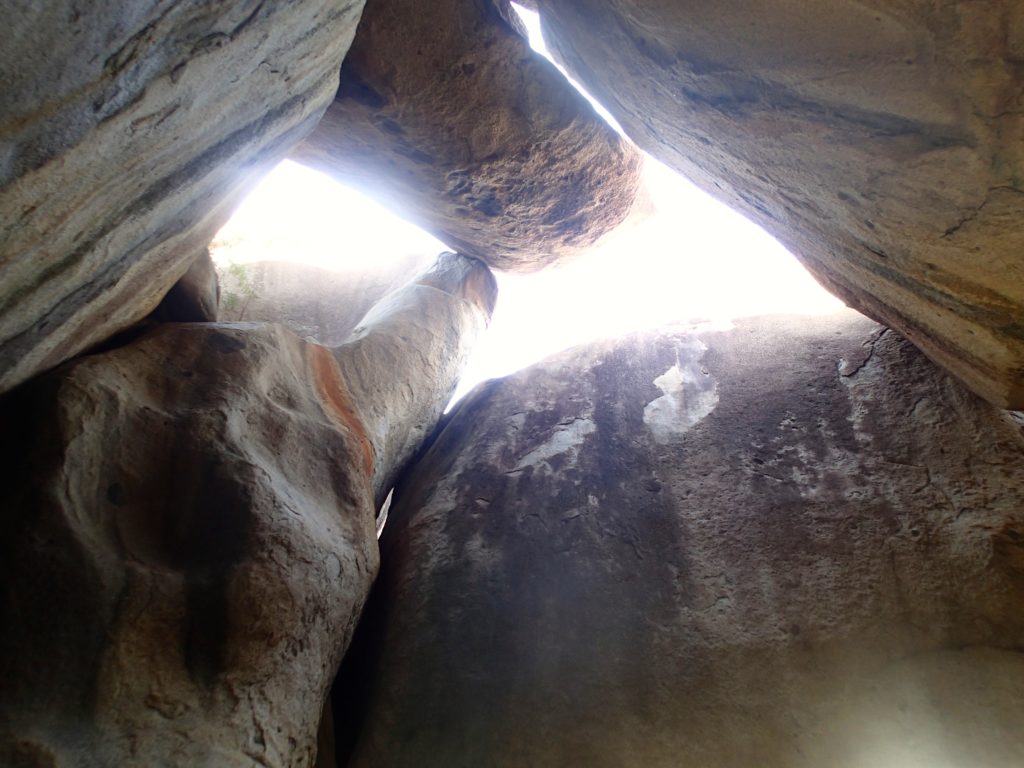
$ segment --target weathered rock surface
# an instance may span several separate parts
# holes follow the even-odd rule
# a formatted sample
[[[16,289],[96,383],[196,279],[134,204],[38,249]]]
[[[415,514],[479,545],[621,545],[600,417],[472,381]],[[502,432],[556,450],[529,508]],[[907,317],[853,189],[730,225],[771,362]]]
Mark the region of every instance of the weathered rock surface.
[[[87,13],[63,3],[28,3],[9,13],[0,48],[0,280],[0,392],[94,344],[147,315],[185,271],[192,256],[206,245],[259,172],[268,169],[312,129],[337,89],[339,66],[350,42],[363,4],[362,0],[288,0],[272,3],[132,3],[115,0],[90,4]]]
[[[1024,4],[1011,0],[983,3],[868,0],[829,0],[812,6],[798,0],[702,3],[673,0],[538,0],[546,40],[554,53],[643,148],[755,220],[791,249],[825,286],[856,307],[895,328],[977,392],[1001,407],[1024,408],[1024,79]]]
[[[429,13],[413,0],[377,0],[367,6],[342,72],[340,91],[315,132],[298,148],[293,158],[366,190],[455,249],[504,270],[529,272],[582,251],[627,218],[637,197],[641,155],[613,131],[547,61],[534,54],[490,0],[445,0],[431,4]]]
[[[219,271],[224,297],[220,307],[220,319],[227,321],[269,321],[282,323],[301,337],[311,337],[320,343],[330,346],[340,344],[348,337],[362,318],[383,296],[400,287],[429,264],[425,255],[408,254],[402,258],[389,261],[383,270],[375,265],[358,270],[334,271],[304,264],[268,261],[240,264],[220,265]]]
[[[395,476],[435,427],[452,393],[473,345],[493,311],[498,291],[493,275],[482,262],[452,253],[443,253],[434,267],[401,290],[388,295],[366,315],[346,342],[334,351],[346,377],[346,385],[359,406],[376,458],[373,482],[378,508],[394,483]]]
[[[354,346],[331,349],[301,340],[277,324],[163,324],[130,345],[74,361],[7,396],[0,454],[9,473],[0,493],[0,765],[60,766],[309,766],[313,760],[321,707],[378,565],[374,518],[381,487],[418,447],[414,440],[432,427],[454,387],[458,357],[486,321],[494,296],[491,274],[477,261],[449,256],[392,300],[403,319],[417,303],[419,323],[402,346],[394,318],[382,310],[367,320]]]
[[[460,404],[399,487],[381,543],[382,568],[360,644],[374,651],[349,666],[365,670],[369,695],[353,766],[627,766],[778,767],[931,766],[1004,768],[1024,764],[1024,506],[1024,438],[1020,426],[952,380],[894,333],[850,312],[830,317],[748,320],[727,331],[703,328],[649,334],[573,350],[504,380],[485,383]]]

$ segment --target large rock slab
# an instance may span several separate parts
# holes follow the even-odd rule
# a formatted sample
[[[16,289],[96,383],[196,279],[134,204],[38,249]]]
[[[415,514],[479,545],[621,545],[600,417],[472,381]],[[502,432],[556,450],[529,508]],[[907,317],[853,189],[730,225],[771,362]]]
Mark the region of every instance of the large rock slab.
[[[1024,437],[1019,424],[963,388],[896,335],[851,312],[830,317],[746,320],[730,331],[704,327],[646,334],[572,350],[506,379],[485,383],[459,405],[398,490],[382,540],[382,568],[353,670],[363,670],[368,694],[353,766],[671,766],[795,768],[882,766],[1006,767],[1024,764],[1024,613]]]
[[[358,22],[363,0],[288,0],[272,3],[146,3],[105,0],[82,12],[65,3],[28,3],[8,15],[0,47],[0,283],[0,392],[87,348],[149,314],[205,246],[258,175],[269,168],[312,129],[337,89],[339,67]]]
[[[293,262],[263,261],[248,263],[220,263],[217,268],[223,293],[218,316],[223,321],[258,321],[279,322],[303,337],[310,337],[322,344],[333,346],[345,341],[365,314],[384,296],[403,285],[414,275],[429,265],[430,260],[423,254],[406,254],[399,258],[390,259],[383,265],[373,264],[347,270],[337,270]]]
[[[0,741],[0,764],[35,766],[311,766],[321,708],[378,566],[374,515],[390,481],[434,425],[452,391],[467,348],[486,323],[494,300],[493,278],[481,263],[451,255],[392,298],[393,314],[383,309],[366,319],[351,347],[329,348],[300,339],[277,324],[163,324],[125,347],[79,359],[16,390],[3,404],[0,456],[9,472],[0,492]],[[418,305],[420,326],[402,338],[398,327]]]
[[[809,5],[798,0],[704,2],[669,0],[537,0],[546,40],[558,59],[615,117],[640,146],[756,221],[792,250],[823,284],[849,303],[902,333],[977,392],[1001,407],[1024,408],[1024,79],[1024,5],[1014,0],[979,3],[890,2],[886,0],[830,0]]]
[[[641,156],[632,146],[620,138],[548,62],[535,54],[506,17],[488,0],[446,0],[432,3],[428,13],[414,0],[376,0],[368,4],[342,71],[341,88],[317,129],[297,150],[293,158],[367,191],[459,252],[477,257],[502,270],[531,271],[581,252],[628,217],[638,196]]]

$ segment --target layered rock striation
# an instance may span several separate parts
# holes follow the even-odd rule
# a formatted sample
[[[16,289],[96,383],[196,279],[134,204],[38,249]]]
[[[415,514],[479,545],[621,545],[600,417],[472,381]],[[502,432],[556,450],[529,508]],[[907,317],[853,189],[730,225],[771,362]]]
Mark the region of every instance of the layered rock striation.
[[[0,259],[0,392],[79,353],[147,315],[181,276],[261,172],[268,169],[313,128],[336,91],[339,69],[362,9],[363,0],[290,0],[272,3],[143,3],[109,0],[82,10],[64,3],[28,3],[10,14],[0,50]]]

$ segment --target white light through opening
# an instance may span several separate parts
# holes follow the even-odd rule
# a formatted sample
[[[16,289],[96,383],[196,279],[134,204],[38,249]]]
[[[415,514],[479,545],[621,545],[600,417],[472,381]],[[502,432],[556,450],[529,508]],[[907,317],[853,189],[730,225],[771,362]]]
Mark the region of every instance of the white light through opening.
[[[479,343],[457,393],[458,398],[481,380],[511,373],[566,347],[636,330],[692,320],[722,321],[760,314],[821,314],[834,311],[843,305],[820,287],[794,257],[767,233],[648,156],[643,176],[656,211],[646,219],[610,235],[593,251],[565,265],[530,275],[498,274],[499,300],[490,328]],[[261,260],[294,261],[342,271],[370,269],[413,252],[433,254],[445,249],[443,243],[395,216],[373,201],[317,172],[287,161],[270,173],[218,235],[213,248],[215,259],[242,263]],[[536,14],[522,10],[534,47],[543,50]]]

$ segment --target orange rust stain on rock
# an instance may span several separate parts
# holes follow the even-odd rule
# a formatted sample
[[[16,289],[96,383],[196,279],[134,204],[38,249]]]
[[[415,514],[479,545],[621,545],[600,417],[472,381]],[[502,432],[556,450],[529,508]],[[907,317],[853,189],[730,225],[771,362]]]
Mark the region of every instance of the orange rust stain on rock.
[[[362,451],[364,472],[367,477],[372,477],[375,459],[373,447],[363,423],[356,410],[336,360],[328,348],[315,344],[307,344],[307,358],[311,376],[319,400],[325,412],[331,420],[357,440]]]

